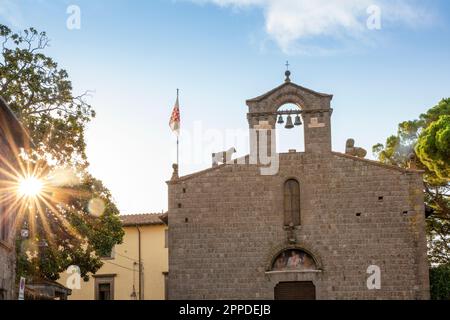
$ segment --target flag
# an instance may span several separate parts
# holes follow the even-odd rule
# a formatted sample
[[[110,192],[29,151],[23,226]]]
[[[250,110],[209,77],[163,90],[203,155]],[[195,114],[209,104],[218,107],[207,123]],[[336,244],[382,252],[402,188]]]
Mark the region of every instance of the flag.
[[[180,129],[180,116],[179,103],[179,99],[178,96],[174,107],[172,113],[170,120],[169,125],[172,131],[176,133],[177,137],[179,135]]]

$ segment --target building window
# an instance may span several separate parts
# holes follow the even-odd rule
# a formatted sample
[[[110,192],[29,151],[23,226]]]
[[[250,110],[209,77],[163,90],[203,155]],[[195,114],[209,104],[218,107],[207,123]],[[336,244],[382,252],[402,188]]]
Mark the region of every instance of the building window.
[[[111,283],[102,283],[98,284],[98,299],[96,300],[112,300]]]
[[[0,241],[7,242],[9,237],[9,225],[8,220],[2,206],[0,204]]]
[[[103,253],[101,256],[101,259],[106,260],[111,260],[115,258],[115,250],[114,246],[111,250],[111,251]]]
[[[165,248],[168,248],[169,246],[169,231],[167,228],[165,231]]]
[[[5,289],[1,289],[0,287],[0,300],[6,300],[7,298],[7,291]]]
[[[0,220],[0,241],[7,242],[8,238],[8,230],[6,221]]]
[[[294,179],[291,179],[285,182],[284,191],[284,222],[285,226],[298,226],[301,224],[300,205],[300,185],[298,181]]]
[[[169,291],[168,278],[168,274],[169,276],[168,272],[163,272],[164,278],[164,286],[165,296],[165,300],[169,300],[169,293],[168,289]]]
[[[114,300],[114,278],[108,277],[99,277],[95,279],[95,299],[98,300]]]

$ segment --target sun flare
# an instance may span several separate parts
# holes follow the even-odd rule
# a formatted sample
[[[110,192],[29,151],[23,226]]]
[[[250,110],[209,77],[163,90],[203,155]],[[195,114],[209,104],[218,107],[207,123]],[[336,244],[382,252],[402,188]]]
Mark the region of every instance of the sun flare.
[[[31,176],[32,177],[23,178],[19,183],[19,187],[18,191],[20,196],[27,197],[34,197],[39,196],[43,188],[43,182],[39,179],[35,177]]]

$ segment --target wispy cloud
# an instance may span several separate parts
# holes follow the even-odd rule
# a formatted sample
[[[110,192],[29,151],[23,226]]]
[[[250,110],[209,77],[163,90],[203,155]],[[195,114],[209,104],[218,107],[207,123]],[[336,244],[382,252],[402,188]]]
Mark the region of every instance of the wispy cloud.
[[[285,52],[317,50],[322,51],[329,50],[311,42],[318,38],[329,38],[346,42],[350,39],[360,39],[370,42],[370,35],[366,23],[369,16],[367,9],[374,4],[381,9],[381,19],[383,28],[389,28],[405,26],[410,27],[415,27],[430,23],[433,15],[416,0],[190,0],[198,4],[211,4],[241,10],[248,8],[257,8],[263,11],[265,19],[265,30],[268,36],[277,43],[280,48]]]
[[[0,23],[7,24],[13,27],[21,27],[23,24],[23,18],[19,6],[16,1],[12,0],[0,0]]]

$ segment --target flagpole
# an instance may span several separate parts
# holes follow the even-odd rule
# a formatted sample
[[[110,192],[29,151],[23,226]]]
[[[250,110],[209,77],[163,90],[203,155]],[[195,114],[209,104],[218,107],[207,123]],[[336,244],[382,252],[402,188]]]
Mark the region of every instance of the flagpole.
[[[178,131],[177,138],[177,165],[179,169],[179,133]],[[177,100],[179,103],[179,90],[177,87]]]

